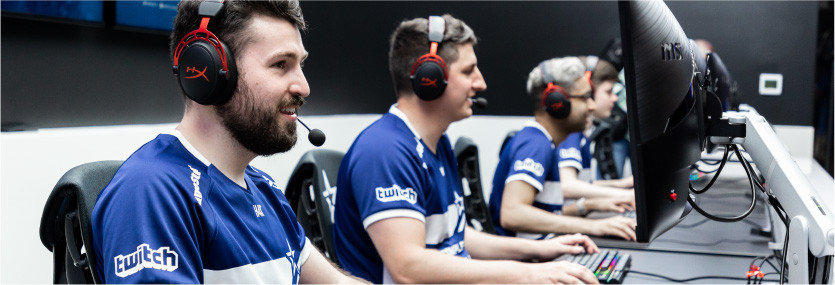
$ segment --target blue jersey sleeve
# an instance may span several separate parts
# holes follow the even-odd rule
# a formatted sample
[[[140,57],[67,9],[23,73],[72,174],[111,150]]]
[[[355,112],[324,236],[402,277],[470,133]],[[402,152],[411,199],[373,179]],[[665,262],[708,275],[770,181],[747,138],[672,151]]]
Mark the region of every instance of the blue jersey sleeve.
[[[368,147],[361,149],[355,149],[352,158],[352,170],[349,178],[364,228],[379,220],[396,217],[411,217],[425,222],[426,211],[423,207],[424,192],[428,190],[428,184],[420,171],[424,170],[417,153],[423,151],[421,143],[416,140],[410,145],[401,141],[395,141],[383,144],[374,143],[362,144]]]
[[[576,168],[578,172],[582,171],[585,164],[589,164],[590,162],[584,160],[582,151],[585,140],[585,136],[581,132],[576,132],[569,135],[557,148],[557,154],[558,166],[559,168],[568,167]]]
[[[554,149],[549,140],[542,140],[518,138],[512,146],[510,155],[511,163],[508,171],[506,180],[503,182],[506,184],[515,180],[521,180],[526,182],[539,191],[543,191],[543,183],[545,182],[547,174],[546,167],[553,165],[553,153]]]
[[[199,203],[192,193],[200,186],[204,194],[210,189],[209,179],[201,179],[199,174],[192,175],[192,168],[173,169],[169,171],[181,171],[185,180],[190,176],[193,181],[176,181],[173,175],[166,175],[166,171],[149,171],[150,167],[122,165],[123,167],[101,194],[94,208],[93,217],[94,237],[99,273],[105,283],[202,283],[203,274],[200,251],[203,246],[202,230],[199,224]]]

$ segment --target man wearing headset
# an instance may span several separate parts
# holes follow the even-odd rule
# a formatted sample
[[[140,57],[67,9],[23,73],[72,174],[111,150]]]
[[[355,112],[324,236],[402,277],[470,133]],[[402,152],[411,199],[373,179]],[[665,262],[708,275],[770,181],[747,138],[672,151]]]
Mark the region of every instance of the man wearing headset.
[[[578,202],[583,205],[586,198],[608,198],[615,203],[606,203],[610,207],[604,210],[619,212],[634,209],[634,194],[632,177],[608,180],[594,180],[594,172],[591,168],[592,157],[590,147],[591,143],[586,133],[581,131],[569,134],[557,147],[557,159],[559,170],[559,183],[565,198],[583,199]],[[618,71],[610,63],[595,56],[577,57],[585,64],[586,70],[591,72],[591,81],[594,87],[594,99],[596,107],[592,113],[591,119],[598,120],[609,118],[615,103],[619,99],[613,91],[613,86],[618,80]],[[591,132],[594,128],[589,120],[586,129]],[[585,215],[585,209],[579,215]]]
[[[464,217],[463,194],[452,147],[445,131],[451,123],[471,116],[472,96],[486,88],[473,48],[477,40],[472,30],[461,20],[445,15],[441,17],[420,18],[402,22],[392,34],[389,55],[390,70],[396,90],[397,101],[384,116],[365,129],[356,139],[342,161],[339,172],[335,208],[334,240],[338,259],[343,267],[354,275],[379,283],[596,283],[595,275],[580,265],[564,262],[524,263],[510,260],[551,260],[564,253],[599,252],[598,248],[587,236],[567,235],[547,241],[534,241],[489,235],[467,227]]]
[[[577,232],[594,235],[613,235],[635,241],[635,220],[619,216],[605,219],[592,220],[576,217],[584,210],[609,210],[628,201],[592,198],[585,200],[584,209],[580,209],[577,204],[563,206],[564,197],[560,183],[556,147],[571,133],[584,130],[588,123],[589,117],[596,107],[593,97],[594,92],[590,76],[582,62],[576,56],[545,60],[530,72],[527,84],[527,88],[534,110],[534,120],[530,122],[511,139],[501,153],[494,177],[489,206],[497,233],[507,236],[514,236],[535,239],[548,239],[555,233],[566,233]]]
[[[300,67],[307,55],[299,32],[306,28],[298,1],[228,1],[181,1],[171,37],[171,53],[175,70],[186,98],[184,115],[176,129],[159,135],[131,155],[122,165],[112,180],[99,196],[92,215],[92,226],[99,279],[106,283],[360,283],[339,271],[310,244],[286,199],[271,177],[248,164],[257,156],[286,152],[296,141],[296,113],[311,90]]]

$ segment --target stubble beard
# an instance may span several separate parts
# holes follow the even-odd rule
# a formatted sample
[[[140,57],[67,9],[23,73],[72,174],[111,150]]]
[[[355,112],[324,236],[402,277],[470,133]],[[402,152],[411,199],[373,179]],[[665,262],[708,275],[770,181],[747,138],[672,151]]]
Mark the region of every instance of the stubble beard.
[[[231,100],[217,107],[218,113],[224,126],[242,146],[258,155],[267,156],[288,151],[294,146],[297,140],[295,121],[282,121],[278,118],[282,116],[278,111],[290,106],[300,106],[304,104],[304,99],[300,96],[293,96],[274,106],[255,102],[252,90],[241,80]]]

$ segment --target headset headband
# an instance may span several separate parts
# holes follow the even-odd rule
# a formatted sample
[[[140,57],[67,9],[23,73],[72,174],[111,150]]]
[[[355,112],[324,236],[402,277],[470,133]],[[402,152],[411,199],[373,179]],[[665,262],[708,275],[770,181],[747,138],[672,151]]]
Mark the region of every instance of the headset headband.
[[[206,0],[200,3],[198,11],[199,16],[202,16],[201,22],[199,28],[189,33],[182,38],[175,49],[174,58],[174,65],[175,67],[179,66],[179,58],[184,48],[190,43],[196,40],[201,39],[208,41],[218,50],[224,73],[229,71],[228,63],[226,57],[226,52],[220,42],[221,42],[213,33],[208,30],[208,26],[210,19],[216,16],[223,7],[223,0]]]
[[[445,21],[442,17],[438,16],[429,16],[428,33],[428,38],[430,42],[441,43],[443,40],[445,29]]]
[[[216,16],[218,12],[222,9],[223,5],[223,0],[204,0],[199,7],[198,13],[200,16],[212,18]]]
[[[542,61],[539,65],[543,80],[543,84],[546,85],[549,83],[555,83],[555,80],[547,69],[546,64],[548,60],[544,61]]]
[[[586,66],[586,70],[589,71],[593,72],[595,68],[599,61],[599,57],[591,55],[589,56],[587,56],[585,64]]]

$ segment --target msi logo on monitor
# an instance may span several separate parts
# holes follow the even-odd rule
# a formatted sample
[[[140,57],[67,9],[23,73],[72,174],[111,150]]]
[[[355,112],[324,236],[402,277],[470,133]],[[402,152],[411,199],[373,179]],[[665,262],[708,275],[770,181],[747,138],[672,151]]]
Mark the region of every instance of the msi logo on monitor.
[[[675,60],[679,60],[683,59],[682,54],[681,44],[677,43],[665,43],[661,45],[661,59],[664,61]]]

